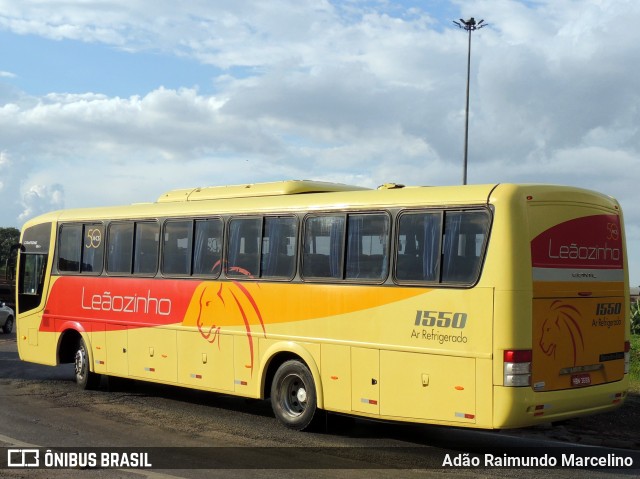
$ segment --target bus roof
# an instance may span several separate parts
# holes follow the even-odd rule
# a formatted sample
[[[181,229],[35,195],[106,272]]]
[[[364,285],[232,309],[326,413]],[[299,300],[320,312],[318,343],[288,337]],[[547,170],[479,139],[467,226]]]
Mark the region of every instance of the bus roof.
[[[158,203],[169,202],[196,201],[219,199],[264,196],[274,196],[313,193],[356,191],[368,190],[368,188],[337,183],[303,180],[289,180],[285,181],[247,184],[186,189],[180,189],[172,190],[160,196],[157,201]]]
[[[573,187],[546,185],[493,184],[457,186],[433,186],[427,187],[386,184],[377,189],[373,189],[336,183],[302,180],[175,190],[167,192],[155,202],[61,210],[47,213],[28,221],[22,228],[46,221],[95,220],[196,215],[244,213],[260,213],[275,211],[325,210],[359,208],[384,208],[396,205],[407,207],[420,206],[445,206],[500,203],[518,197],[537,202],[553,202],[567,200],[598,204],[606,208],[618,208],[617,203],[613,198],[591,191]]]

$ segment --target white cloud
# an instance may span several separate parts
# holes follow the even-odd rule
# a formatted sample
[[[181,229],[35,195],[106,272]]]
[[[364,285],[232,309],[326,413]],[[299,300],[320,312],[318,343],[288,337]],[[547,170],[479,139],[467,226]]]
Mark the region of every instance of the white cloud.
[[[9,0],[0,0],[0,27],[21,34],[33,34],[57,40],[66,39],[109,44],[131,51],[144,50],[158,50],[197,57],[203,61],[228,67],[236,65],[262,65],[290,57],[292,48],[303,51],[310,35],[321,35],[325,28],[337,20],[332,3],[315,0],[277,0],[266,3],[241,0],[223,3],[198,0],[177,3],[171,0],[115,0],[108,2],[81,2],[24,0],[17,4]]]
[[[10,161],[9,154],[5,151],[0,151],[0,169],[2,169],[6,168],[10,165]]]
[[[37,215],[45,212],[62,208],[64,205],[64,189],[62,185],[57,184],[51,185],[33,185],[23,194],[21,203],[23,210],[19,217],[20,220],[24,221]]]

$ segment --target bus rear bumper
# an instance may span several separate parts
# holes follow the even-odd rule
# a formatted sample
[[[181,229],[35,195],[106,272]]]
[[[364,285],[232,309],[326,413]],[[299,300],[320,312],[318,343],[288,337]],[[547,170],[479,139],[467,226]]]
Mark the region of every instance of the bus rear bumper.
[[[494,396],[493,429],[526,427],[542,423],[562,420],[614,410],[621,406],[626,398],[628,387],[628,378],[625,374],[624,379],[620,381],[578,389],[573,389],[545,392],[535,392],[529,387],[514,387],[494,386]]]

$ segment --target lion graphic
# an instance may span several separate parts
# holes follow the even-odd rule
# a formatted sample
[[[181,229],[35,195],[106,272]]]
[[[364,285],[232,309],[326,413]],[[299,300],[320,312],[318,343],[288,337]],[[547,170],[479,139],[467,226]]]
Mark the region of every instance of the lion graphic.
[[[581,329],[580,324],[581,315],[577,308],[560,300],[556,300],[551,305],[542,326],[541,337],[539,345],[544,354],[556,360],[562,361],[562,364],[570,364],[576,367],[578,360],[578,356],[584,349],[584,340]]]
[[[249,347],[250,363],[249,368],[252,375],[254,366],[254,329],[257,328],[266,338],[266,331],[264,321],[259,307],[253,295],[245,284],[237,281],[210,283],[206,282],[199,285],[194,294],[187,315],[195,324],[202,337],[211,344],[216,343],[220,349],[220,337],[221,328],[227,327],[244,326]],[[251,286],[260,287],[255,284]]]

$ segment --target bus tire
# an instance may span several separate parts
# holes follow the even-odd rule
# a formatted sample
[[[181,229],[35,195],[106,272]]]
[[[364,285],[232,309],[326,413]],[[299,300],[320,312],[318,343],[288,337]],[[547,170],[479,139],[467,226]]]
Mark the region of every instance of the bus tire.
[[[271,403],[273,411],[278,421],[288,428],[300,431],[309,427],[313,420],[317,409],[317,397],[314,379],[307,366],[299,360],[290,360],[283,363],[276,371],[271,386]]]
[[[86,345],[83,339],[81,337],[77,344],[76,351],[74,357],[74,361],[75,379],[76,383],[81,389],[88,390],[97,388],[100,380],[100,376],[90,370],[89,357]]]

